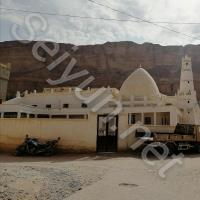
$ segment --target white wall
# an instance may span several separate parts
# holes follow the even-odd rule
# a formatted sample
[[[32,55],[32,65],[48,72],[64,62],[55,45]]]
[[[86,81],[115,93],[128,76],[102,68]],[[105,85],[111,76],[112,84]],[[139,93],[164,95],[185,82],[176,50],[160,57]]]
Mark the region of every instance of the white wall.
[[[24,139],[26,134],[28,134],[32,137],[36,137],[43,140],[54,139],[61,136],[60,147],[63,149],[70,151],[96,151],[96,137],[97,127],[96,123],[97,123],[96,117],[94,114],[90,114],[88,119],[0,119],[0,150],[12,150],[16,148],[16,146],[22,143]]]

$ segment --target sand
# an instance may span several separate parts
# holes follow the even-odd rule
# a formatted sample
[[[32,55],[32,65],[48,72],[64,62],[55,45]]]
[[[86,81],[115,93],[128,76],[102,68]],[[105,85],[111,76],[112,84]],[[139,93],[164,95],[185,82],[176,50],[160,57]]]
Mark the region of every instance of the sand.
[[[182,200],[187,199],[200,200],[200,155],[188,155],[183,158],[183,163],[176,165],[168,170],[164,179],[159,176],[159,170],[162,166],[171,161],[170,157],[166,161],[161,161],[151,158],[155,166],[150,166],[141,159],[140,155],[126,154],[108,154],[104,155],[61,155],[50,157],[26,157],[20,158],[9,155],[0,155],[0,199],[3,200],[56,200],[103,200],[146,200],[167,200],[171,199]]]

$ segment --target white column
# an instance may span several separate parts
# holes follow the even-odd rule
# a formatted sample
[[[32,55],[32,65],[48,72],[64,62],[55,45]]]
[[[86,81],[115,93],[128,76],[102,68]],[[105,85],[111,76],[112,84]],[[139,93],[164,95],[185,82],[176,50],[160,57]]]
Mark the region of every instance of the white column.
[[[175,126],[176,125],[178,120],[178,116],[176,112],[171,110],[170,113],[170,124],[171,126]]]
[[[158,113],[154,112],[154,125],[158,125],[157,124],[156,120],[157,122],[157,117],[156,114]]]
[[[21,114],[19,111],[17,114],[17,118],[20,118]]]
[[[131,106],[134,106],[134,96],[132,94],[130,99],[131,101]]]
[[[147,96],[144,96],[144,106],[148,105],[147,104]]]
[[[143,125],[144,123],[144,113],[141,113],[141,121]]]

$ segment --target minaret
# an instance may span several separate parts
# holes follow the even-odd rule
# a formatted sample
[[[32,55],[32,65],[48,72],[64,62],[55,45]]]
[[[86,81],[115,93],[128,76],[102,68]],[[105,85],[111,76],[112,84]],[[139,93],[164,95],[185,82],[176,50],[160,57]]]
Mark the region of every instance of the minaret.
[[[191,58],[186,55],[183,59],[182,57],[182,67],[181,71],[180,86],[180,93],[184,95],[192,95],[193,92],[195,92],[194,89],[193,77],[192,66]]]
[[[199,112],[199,108],[196,95],[196,92],[194,88],[193,75],[192,69],[192,65],[191,58],[188,56],[186,54],[184,58],[182,58],[182,64],[180,82],[180,88],[178,94],[178,101],[177,103],[178,107],[185,111],[183,111],[184,124],[185,123],[197,124],[198,123],[197,121],[199,117],[197,111]]]

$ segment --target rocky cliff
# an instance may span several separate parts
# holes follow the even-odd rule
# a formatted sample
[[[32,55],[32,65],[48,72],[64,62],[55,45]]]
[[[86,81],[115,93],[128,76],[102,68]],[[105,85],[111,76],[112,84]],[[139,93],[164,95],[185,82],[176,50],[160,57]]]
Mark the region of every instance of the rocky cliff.
[[[36,89],[40,91],[45,87],[52,87],[45,81],[49,78],[54,79],[58,79],[62,74],[71,59],[71,58],[66,59],[51,71],[47,70],[47,66],[66,52],[70,52],[72,57],[76,58],[77,62],[71,73],[78,72],[87,68],[89,74],[80,78],[77,78],[56,86],[77,86],[92,75],[96,78],[91,82],[90,87],[95,87],[108,86],[120,88],[123,82],[135,69],[141,65],[151,74],[157,83],[161,92],[169,95],[174,94],[179,86],[179,82],[181,63],[181,57],[187,54],[192,57],[195,87],[200,98],[200,45],[174,46],[163,46],[156,44],[146,43],[142,44],[138,44],[131,42],[108,42],[104,44],[79,46],[77,51],[72,50],[73,44],[59,44],[59,52],[53,57],[49,56],[43,49],[39,48],[39,54],[47,59],[45,62],[38,61],[32,54],[32,49],[35,42],[25,44],[15,41],[10,42],[4,42],[0,43],[0,63],[11,63],[12,65],[11,77],[8,89],[8,97],[12,97],[17,91],[32,90]],[[47,44],[49,48],[53,48],[52,43],[48,42]]]

